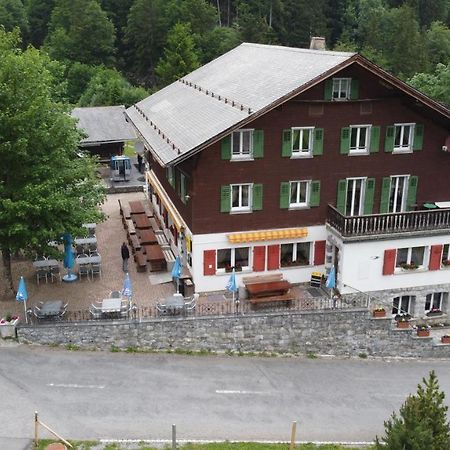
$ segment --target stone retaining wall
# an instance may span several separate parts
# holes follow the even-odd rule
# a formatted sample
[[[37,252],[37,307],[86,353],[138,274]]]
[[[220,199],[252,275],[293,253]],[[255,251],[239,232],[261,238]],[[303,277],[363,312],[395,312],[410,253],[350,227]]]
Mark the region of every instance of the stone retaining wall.
[[[243,316],[156,319],[140,322],[102,322],[64,323],[35,326],[19,326],[18,337],[20,342],[53,345],[74,345],[88,349],[110,349],[114,346],[121,349],[132,348],[163,350],[173,349],[256,352],[283,352],[305,354],[310,352],[315,354],[343,356],[357,356],[364,353],[370,356],[433,357],[439,358],[450,357],[450,346],[436,344],[432,338],[416,338],[413,330],[394,330],[391,319],[372,319],[368,311],[362,310],[317,311],[262,314]]]

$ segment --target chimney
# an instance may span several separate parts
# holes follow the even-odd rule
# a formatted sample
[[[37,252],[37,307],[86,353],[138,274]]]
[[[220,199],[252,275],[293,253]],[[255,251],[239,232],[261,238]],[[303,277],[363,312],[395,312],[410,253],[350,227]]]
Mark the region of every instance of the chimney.
[[[325,41],[325,37],[311,37],[310,45],[310,49],[317,50],[325,50],[326,48]]]

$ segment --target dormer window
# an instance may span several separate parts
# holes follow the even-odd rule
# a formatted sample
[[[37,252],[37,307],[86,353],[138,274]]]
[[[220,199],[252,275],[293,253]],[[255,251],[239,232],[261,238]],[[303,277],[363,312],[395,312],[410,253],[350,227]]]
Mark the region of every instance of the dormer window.
[[[332,100],[337,101],[345,100],[349,100],[351,96],[351,78],[333,78],[332,91]]]

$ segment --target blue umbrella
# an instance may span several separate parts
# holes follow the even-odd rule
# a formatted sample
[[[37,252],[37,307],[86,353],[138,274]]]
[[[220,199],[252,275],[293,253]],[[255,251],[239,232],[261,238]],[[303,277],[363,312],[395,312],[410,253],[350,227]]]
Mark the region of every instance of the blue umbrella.
[[[172,278],[176,279],[177,283],[177,294],[179,291],[179,278],[181,277],[182,269],[181,262],[179,256],[177,256],[171,272]]]
[[[328,275],[325,285],[328,288],[332,290],[336,287],[336,279],[335,268],[333,265]]]
[[[129,276],[129,273],[127,272],[125,277],[123,285],[122,294],[123,295],[129,298],[133,297],[132,296],[132,285],[131,280]]]
[[[62,279],[67,282],[71,282],[76,280],[77,276],[70,271],[73,269],[75,263],[74,254],[72,246],[72,236],[68,233],[64,233],[64,248],[65,252],[64,259],[63,264],[64,262],[64,267],[68,270],[67,274]]]
[[[235,270],[233,267],[232,273],[226,286],[226,289],[233,294],[233,302],[234,300],[235,294],[238,290],[237,282],[236,277]]]
[[[26,323],[28,322],[27,319],[27,315],[26,310],[27,312],[26,302],[28,299],[28,295],[24,278],[21,275],[20,279],[18,289],[16,296],[16,300],[20,302],[21,301],[25,302],[24,303],[25,317]]]

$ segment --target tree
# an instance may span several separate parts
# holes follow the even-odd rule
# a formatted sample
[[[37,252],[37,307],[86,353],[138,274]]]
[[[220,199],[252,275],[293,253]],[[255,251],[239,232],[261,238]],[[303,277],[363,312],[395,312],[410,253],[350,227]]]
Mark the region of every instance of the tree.
[[[48,32],[48,25],[53,8],[55,4],[55,0],[28,0],[26,9],[29,25],[29,36],[31,44],[38,48],[43,44]]]
[[[438,64],[434,72],[432,73],[418,73],[408,80],[408,83],[417,89],[436,100],[443,103],[448,107],[450,107],[450,62],[446,65],[442,64]]]
[[[52,58],[63,60],[76,61],[86,64],[97,64],[111,65],[114,60],[114,46],[115,34],[113,25],[96,0],[56,0],[56,5],[52,13],[49,28],[49,34],[45,43],[46,49]]]
[[[167,44],[163,56],[156,67],[155,71],[159,78],[160,82],[163,86],[168,85],[199,67],[199,62],[189,24],[185,24],[177,23],[170,31],[168,35]]]
[[[64,232],[81,233],[82,223],[102,221],[103,216],[97,205],[104,200],[105,193],[95,174],[96,161],[87,155],[81,158],[77,156],[80,137],[74,121],[68,113],[67,108],[52,99],[54,81],[51,73],[47,68],[50,59],[32,47],[23,52],[18,49],[19,41],[18,32],[10,33],[0,30],[0,128],[0,157],[2,161],[0,168],[0,247],[6,277],[12,290],[14,290],[11,272],[11,255],[21,251],[27,254],[54,254],[55,250],[47,244],[51,241],[60,239]]]
[[[382,443],[376,438],[376,450],[446,450],[450,448],[450,428],[447,418],[448,407],[444,404],[445,394],[439,388],[437,377],[434,371],[430,371],[428,379],[423,378],[423,386],[419,384],[416,395],[411,395],[400,408],[399,414],[393,413],[390,419],[385,422],[385,435],[382,439]]]
[[[23,35],[28,32],[28,23],[24,6],[21,0],[3,0],[0,4],[0,24],[4,27],[6,31],[12,31],[14,27],[19,27]]]
[[[238,45],[242,42],[239,33],[235,28],[225,27],[216,27],[211,31],[201,36],[198,42],[200,48],[201,62],[204,64],[220,56]]]
[[[426,33],[426,41],[427,55],[433,68],[438,63],[446,64],[450,59],[450,29],[441,22],[432,22],[430,29]]]
[[[144,88],[138,87],[134,87],[115,69],[97,68],[96,73],[89,82],[85,91],[82,95],[79,101],[79,106],[96,106],[119,105],[123,104],[129,106],[143,99],[150,94]]]

